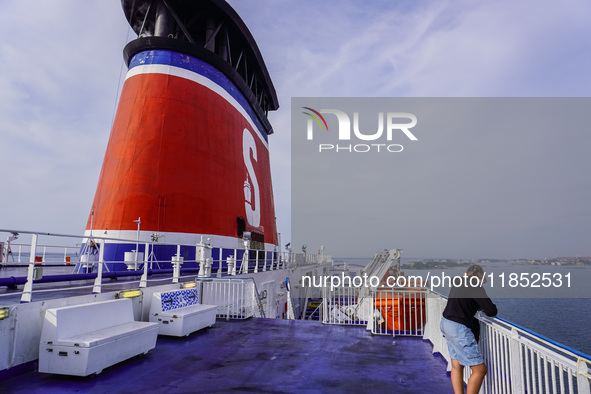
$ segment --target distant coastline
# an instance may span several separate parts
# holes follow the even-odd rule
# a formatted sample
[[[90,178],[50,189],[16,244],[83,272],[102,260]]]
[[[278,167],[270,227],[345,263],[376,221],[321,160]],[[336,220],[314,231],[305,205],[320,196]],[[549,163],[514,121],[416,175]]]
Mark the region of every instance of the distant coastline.
[[[473,265],[474,264],[485,265],[489,263],[513,264],[526,265],[549,266],[591,266],[591,257],[558,257],[553,259],[513,259],[509,260],[495,259],[479,259],[469,260],[463,259],[459,260],[449,259],[426,259],[413,261],[401,265],[401,269],[425,270],[438,269],[442,269]]]

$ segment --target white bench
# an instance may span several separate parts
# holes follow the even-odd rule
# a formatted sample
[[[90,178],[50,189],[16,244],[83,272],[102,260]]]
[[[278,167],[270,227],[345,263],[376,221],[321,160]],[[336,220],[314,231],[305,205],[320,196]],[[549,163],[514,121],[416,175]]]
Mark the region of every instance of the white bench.
[[[173,336],[186,336],[198,330],[211,326],[215,323],[217,311],[217,306],[199,304],[198,289],[188,289],[174,290],[167,292],[154,292],[151,304],[149,321],[154,322],[159,324],[159,334]]]
[[[105,368],[142,353],[144,354],[155,347],[158,333],[158,325],[153,323],[134,321],[132,303],[131,299],[120,299],[48,309],[45,314],[39,350],[39,372],[69,375],[86,376],[94,373],[98,374]]]

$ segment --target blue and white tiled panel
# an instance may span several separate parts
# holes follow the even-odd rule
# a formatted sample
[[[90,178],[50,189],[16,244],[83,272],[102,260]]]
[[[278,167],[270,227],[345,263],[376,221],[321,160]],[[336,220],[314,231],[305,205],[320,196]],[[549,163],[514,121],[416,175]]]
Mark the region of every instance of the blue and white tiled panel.
[[[162,312],[173,310],[193,305],[199,305],[198,290],[194,288],[190,289],[185,289],[168,292],[161,293],[161,304]]]

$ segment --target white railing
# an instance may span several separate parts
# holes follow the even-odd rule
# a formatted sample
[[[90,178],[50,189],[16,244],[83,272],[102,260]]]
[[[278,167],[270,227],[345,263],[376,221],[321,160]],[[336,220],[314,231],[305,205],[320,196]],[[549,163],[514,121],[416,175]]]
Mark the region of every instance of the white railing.
[[[591,378],[590,368],[591,357],[505,320],[477,315],[481,325],[481,334],[479,345],[488,369],[481,392],[487,394],[523,393],[534,394],[569,393],[590,394],[591,390],[590,382]],[[433,353],[440,353],[448,362],[448,371],[452,369],[446,342],[439,327],[443,311],[447,302],[447,298],[426,288],[375,288],[366,296],[360,296],[361,288],[340,286],[331,289],[327,287],[323,289],[324,324],[367,325],[373,334],[408,336],[420,336],[431,341],[433,345]],[[471,368],[465,368],[465,382],[469,377]]]
[[[58,264],[61,263],[70,263],[77,260],[79,247],[75,246],[49,245],[36,245],[41,250],[35,257],[35,262],[50,263]],[[30,245],[22,243],[12,243],[2,245],[2,255],[0,258],[0,262],[5,265],[12,264],[26,264],[30,255]]]
[[[427,290],[423,288],[402,288],[378,287],[372,291],[373,304],[375,308],[379,313],[372,314],[371,329],[373,334],[388,335],[421,336],[423,335],[426,319],[425,299],[427,294]]]
[[[481,336],[479,345],[488,369],[482,388],[482,393],[526,393],[530,394],[571,393],[590,394],[590,378],[589,367],[591,360],[589,356],[555,342],[538,334],[502,319],[478,316],[481,326]],[[445,339],[438,328],[447,301],[446,297],[430,291],[425,301],[427,313],[424,337],[433,343],[433,352],[442,354],[448,362],[448,370],[452,369]],[[465,367],[465,382],[469,379],[470,369]]]
[[[75,262],[94,265],[98,262],[98,250],[95,245],[102,240],[118,243],[127,243],[139,245],[139,254],[143,253],[145,260],[151,263],[162,263],[167,261],[156,261],[150,252],[156,245],[178,245],[152,241],[149,242],[98,236],[72,235],[57,234],[5,229],[0,229],[0,234],[5,233],[9,234],[5,243],[0,241],[0,263],[19,263],[26,265],[32,257],[39,263],[58,263]],[[213,275],[223,274],[227,275],[243,273],[255,273],[263,271],[314,265],[332,261],[330,256],[322,254],[309,254],[250,249],[234,249],[230,256],[212,261],[214,266]],[[24,235],[47,236],[53,238],[74,238],[77,242],[73,245],[66,245],[42,244],[38,242],[33,246],[33,241],[26,243],[13,241]],[[234,266],[234,272],[222,271],[222,267],[227,265],[229,257]],[[219,256],[223,256],[223,248],[207,248],[217,250]],[[196,246],[182,245],[184,248]],[[200,262],[193,260],[193,261],[185,260],[185,262]],[[88,252],[93,248],[95,248],[93,253]],[[92,248],[85,244],[93,244]],[[139,265],[145,261],[138,261]],[[4,237],[0,236],[0,240]]]
[[[366,297],[359,299],[360,288],[350,286],[341,286],[332,288],[327,287],[323,287],[322,317],[324,324],[353,325],[359,325],[363,326],[367,325],[368,320],[368,316],[372,309],[370,300]]]
[[[251,250],[251,252],[235,249],[233,255],[228,258],[214,260],[210,257],[203,260],[189,260],[175,259],[164,261],[154,259],[154,247],[165,243],[149,242],[94,236],[90,240],[87,236],[69,235],[0,229],[0,233],[8,233],[7,241],[3,245],[4,260],[8,257],[14,257],[12,246],[19,246],[18,261],[23,267],[27,267],[25,283],[20,302],[27,303],[32,301],[34,282],[43,276],[47,277],[58,264],[46,264],[46,249],[57,247],[64,250],[64,255],[56,253],[52,262],[58,262],[63,257],[64,266],[70,264],[67,251],[73,249],[80,250],[80,246],[64,246],[42,245],[39,238],[61,239],[69,238],[82,243],[85,247],[80,254],[75,254],[78,258],[77,264],[73,273],[96,273],[92,293],[100,293],[103,282],[103,274],[109,271],[107,264],[118,263],[125,263],[129,270],[142,276],[138,287],[146,287],[148,282],[148,273],[155,267],[160,268],[160,264],[170,264],[173,268],[172,283],[178,283],[182,265],[186,266],[190,263],[199,268],[198,277],[228,277],[244,274],[313,265],[331,261],[330,257],[323,254],[301,254]],[[135,261],[105,261],[103,257],[104,246],[108,242],[138,244]],[[30,243],[16,243],[12,242],[20,237],[31,235]],[[181,247],[187,248],[187,245],[177,245],[177,257],[181,256]],[[28,262],[21,262],[21,256],[27,257]],[[218,248],[219,257],[224,254],[222,249]],[[195,245],[195,252],[198,256],[199,245]],[[39,257],[38,253],[42,247],[43,253]],[[40,263],[45,267],[35,267]],[[35,292],[40,287],[36,283]],[[62,270],[58,275],[64,275]],[[92,247],[93,253],[88,252]]]
[[[367,326],[373,334],[386,335],[396,335],[421,336],[425,325],[426,314],[425,307],[425,298],[428,290],[421,288],[402,288],[380,287],[373,289],[369,292],[363,292],[363,287],[347,286],[341,286],[333,288],[323,287],[323,323],[328,324],[356,325]]]
[[[588,365],[591,361],[584,355],[537,334],[501,319],[495,318],[480,317],[481,325],[481,346],[489,371],[484,384],[484,392],[519,393],[523,392],[532,393],[590,393]]]
[[[200,291],[202,303],[204,304],[217,306],[217,317],[227,319],[245,319],[251,317],[265,317],[256,287],[256,284],[253,278],[203,278],[197,280]]]

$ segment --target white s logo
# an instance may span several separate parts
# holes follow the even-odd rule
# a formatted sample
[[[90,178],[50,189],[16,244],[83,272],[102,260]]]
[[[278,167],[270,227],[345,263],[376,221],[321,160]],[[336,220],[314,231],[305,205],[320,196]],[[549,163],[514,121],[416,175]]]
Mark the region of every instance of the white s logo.
[[[250,156],[250,152],[252,151],[252,156],[255,161],[257,160],[257,153],[255,140],[249,130],[245,128],[243,132],[243,156],[245,165],[248,173],[244,185],[244,192],[246,216],[249,224],[254,227],[260,227],[260,199],[258,182],[256,176]],[[249,182],[249,176],[252,183]]]

